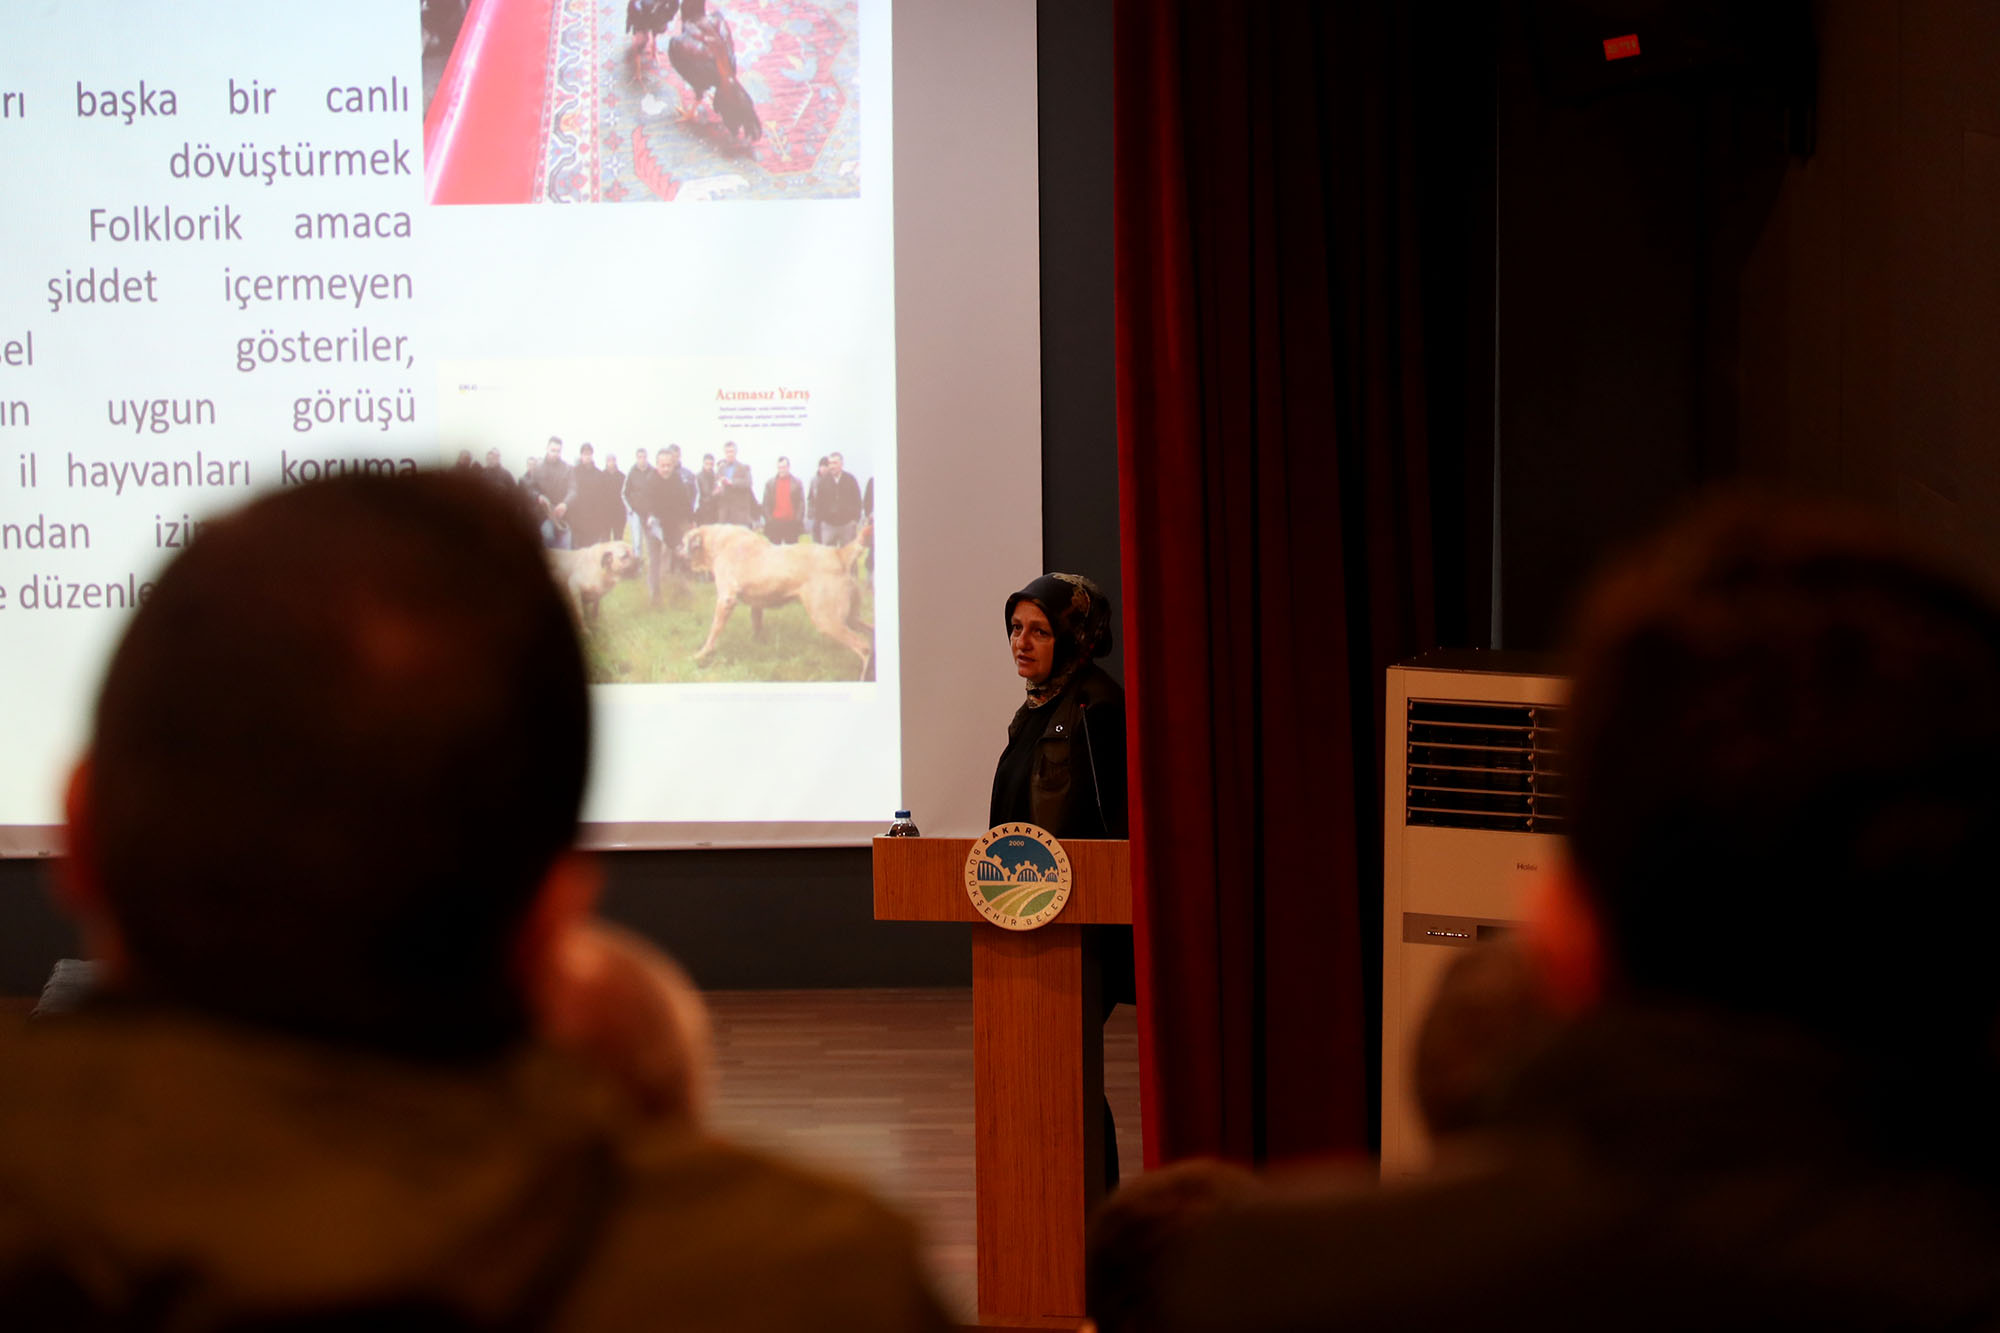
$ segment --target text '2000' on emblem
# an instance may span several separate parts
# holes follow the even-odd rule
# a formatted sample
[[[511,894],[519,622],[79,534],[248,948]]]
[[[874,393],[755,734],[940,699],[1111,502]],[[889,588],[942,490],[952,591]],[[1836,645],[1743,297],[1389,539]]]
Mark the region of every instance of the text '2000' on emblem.
[[[1009,930],[1029,930],[1048,924],[1060,914],[1070,897],[1072,878],[1069,858],[1059,842],[1042,828],[1022,822],[995,826],[972,846],[965,865],[965,884],[972,903],[985,920]]]

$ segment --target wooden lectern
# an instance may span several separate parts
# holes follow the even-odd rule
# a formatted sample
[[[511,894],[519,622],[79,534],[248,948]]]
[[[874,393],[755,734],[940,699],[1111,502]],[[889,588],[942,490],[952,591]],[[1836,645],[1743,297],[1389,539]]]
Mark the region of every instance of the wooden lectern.
[[[877,838],[874,842],[874,914],[877,920],[974,922],[974,1023],[977,1261],[978,1310],[985,1325],[1030,1327],[1080,1322],[1084,1312],[1084,1234],[1086,1218],[1103,1190],[1102,1010],[1083,925],[1124,925],[1132,921],[1129,843],[1122,840],[1063,840],[1072,870],[1072,896],[1055,922],[1032,931],[1011,931],[989,924],[975,911],[965,888],[964,869],[972,838]]]

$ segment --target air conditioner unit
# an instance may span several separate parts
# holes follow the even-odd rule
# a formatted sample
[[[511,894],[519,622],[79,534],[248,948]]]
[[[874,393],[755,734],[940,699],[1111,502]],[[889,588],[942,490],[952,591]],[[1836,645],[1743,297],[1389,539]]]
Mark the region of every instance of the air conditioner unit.
[[[1567,683],[1546,671],[1546,661],[1523,654],[1439,651],[1391,668],[1387,672],[1381,1164],[1384,1179],[1422,1170],[1430,1158],[1412,1084],[1414,1044],[1433,992],[1454,951],[1518,925],[1530,884],[1561,854],[1565,809],[1557,731]]]

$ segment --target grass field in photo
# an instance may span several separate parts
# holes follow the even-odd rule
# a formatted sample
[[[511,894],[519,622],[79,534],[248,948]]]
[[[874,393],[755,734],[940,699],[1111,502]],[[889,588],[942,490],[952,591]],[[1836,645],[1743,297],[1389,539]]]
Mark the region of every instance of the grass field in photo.
[[[751,608],[738,604],[706,666],[695,664],[694,655],[707,637],[715,608],[715,585],[695,578],[668,579],[662,588],[662,606],[650,607],[644,575],[621,583],[601,601],[597,622],[584,628],[583,639],[590,682],[597,684],[739,682],[852,681],[860,678],[862,664],[854,652],[818,633],[801,605],[795,602],[764,612],[764,637],[753,637]],[[873,589],[865,580],[861,582],[860,619],[874,623]]]

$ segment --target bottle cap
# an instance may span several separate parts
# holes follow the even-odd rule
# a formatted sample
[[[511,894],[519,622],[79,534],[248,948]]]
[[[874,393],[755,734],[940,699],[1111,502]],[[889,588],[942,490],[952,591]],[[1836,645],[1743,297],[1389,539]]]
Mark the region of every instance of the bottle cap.
[[[906,819],[911,817],[911,811],[907,810],[897,810],[895,813],[895,818],[900,819]]]

